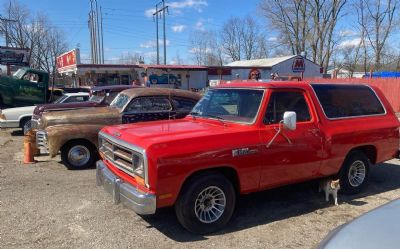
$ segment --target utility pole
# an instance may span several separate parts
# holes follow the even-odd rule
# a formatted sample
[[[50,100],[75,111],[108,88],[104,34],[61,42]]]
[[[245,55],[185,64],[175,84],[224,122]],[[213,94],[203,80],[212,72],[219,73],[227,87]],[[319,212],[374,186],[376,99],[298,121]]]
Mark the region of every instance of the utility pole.
[[[101,5],[100,8],[100,12],[97,0],[90,0],[89,22],[90,42],[91,47],[92,63],[95,64],[100,64],[104,63],[104,57],[103,36],[103,20],[101,12]],[[100,23],[99,21],[99,11],[100,15]]]
[[[163,32],[164,58],[164,65],[166,65],[166,38],[165,19],[165,13],[166,9],[168,12],[168,6],[165,6],[165,1],[163,0],[157,4],[156,5],[156,10],[153,14],[153,17],[155,17],[156,23],[156,34],[157,52],[157,64],[159,64],[159,45],[158,26],[158,18],[160,13],[162,12],[163,20]],[[159,5],[161,5],[161,9],[159,9]]]
[[[3,22],[5,22],[5,39],[6,47],[8,47],[10,43],[8,28],[10,22],[17,22],[17,20],[12,20],[11,17],[11,0],[9,3],[8,16],[8,18],[4,18],[0,16],[0,20]],[[8,63],[7,66],[7,75],[11,75],[10,65]]]

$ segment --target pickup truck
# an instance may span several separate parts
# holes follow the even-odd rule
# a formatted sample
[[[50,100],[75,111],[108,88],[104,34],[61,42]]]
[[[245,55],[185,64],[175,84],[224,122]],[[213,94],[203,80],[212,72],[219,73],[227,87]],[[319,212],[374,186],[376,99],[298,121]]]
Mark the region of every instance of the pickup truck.
[[[52,102],[55,99],[51,99],[51,89],[49,89],[49,74],[43,71],[30,68],[22,68],[17,71],[11,77],[7,76],[0,76],[0,106],[15,107],[32,106],[36,104],[40,104]],[[59,96],[62,94],[62,91],[58,89],[52,93]]]
[[[96,178],[97,184],[113,195],[114,203],[122,203],[141,215],[154,214],[158,208],[174,206],[178,221],[190,232],[204,234],[219,230],[231,219],[238,195],[264,190],[314,179],[330,177],[340,179],[341,191],[352,194],[360,192],[367,184],[371,166],[395,157],[399,147],[399,123],[391,106],[379,89],[365,85],[323,84],[304,82],[275,82],[271,83],[248,82],[225,84],[208,90],[185,119],[112,126],[104,127],[99,134],[99,151],[102,159],[97,162]]]

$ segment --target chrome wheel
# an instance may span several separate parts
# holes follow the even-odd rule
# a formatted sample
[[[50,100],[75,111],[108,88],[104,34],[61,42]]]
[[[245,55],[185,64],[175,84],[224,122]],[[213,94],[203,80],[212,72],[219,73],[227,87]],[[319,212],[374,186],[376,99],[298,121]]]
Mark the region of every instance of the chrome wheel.
[[[221,217],[224,212],[226,204],[226,198],[224,192],[219,188],[215,186],[210,186],[200,192],[195,201],[195,212],[196,216],[201,222],[206,223],[212,223],[216,221]]]
[[[352,187],[358,187],[363,183],[366,176],[366,166],[363,161],[359,160],[353,162],[349,169],[348,176],[349,182]]]
[[[77,167],[80,167],[88,163],[90,159],[90,152],[88,148],[82,145],[76,145],[71,148],[68,153],[68,159],[71,164]]]

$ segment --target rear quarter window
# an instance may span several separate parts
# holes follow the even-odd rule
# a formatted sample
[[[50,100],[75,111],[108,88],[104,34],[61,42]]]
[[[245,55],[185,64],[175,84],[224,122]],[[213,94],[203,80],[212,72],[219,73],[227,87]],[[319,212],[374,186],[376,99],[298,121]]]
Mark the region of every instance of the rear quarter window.
[[[330,119],[352,117],[363,116],[380,115],[385,114],[385,110],[375,93],[371,88],[365,85],[342,85],[320,84],[312,84],[312,88],[313,88],[321,105],[326,116]]]

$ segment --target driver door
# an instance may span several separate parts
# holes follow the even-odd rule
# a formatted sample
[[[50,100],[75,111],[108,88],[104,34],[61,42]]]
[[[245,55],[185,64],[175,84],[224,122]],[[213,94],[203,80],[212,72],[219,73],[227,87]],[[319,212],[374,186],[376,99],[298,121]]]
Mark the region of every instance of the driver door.
[[[45,102],[45,91],[43,82],[40,82],[41,78],[38,74],[30,72],[27,72],[22,78],[19,82],[18,91],[17,89],[18,94],[15,98],[16,102],[17,105],[21,106],[37,104],[40,104]]]
[[[261,139],[264,145],[261,149],[263,158],[261,170],[260,188],[268,188],[298,182],[309,179],[318,177],[322,156],[322,137],[318,127],[318,123],[314,112],[309,105],[310,101],[304,91],[300,90],[273,90],[270,96],[266,112],[263,120],[265,127],[261,132]],[[283,114],[287,111],[295,111],[297,116],[296,130],[292,131],[284,129],[269,146],[267,146],[277,132],[280,124],[279,123],[283,118]]]

